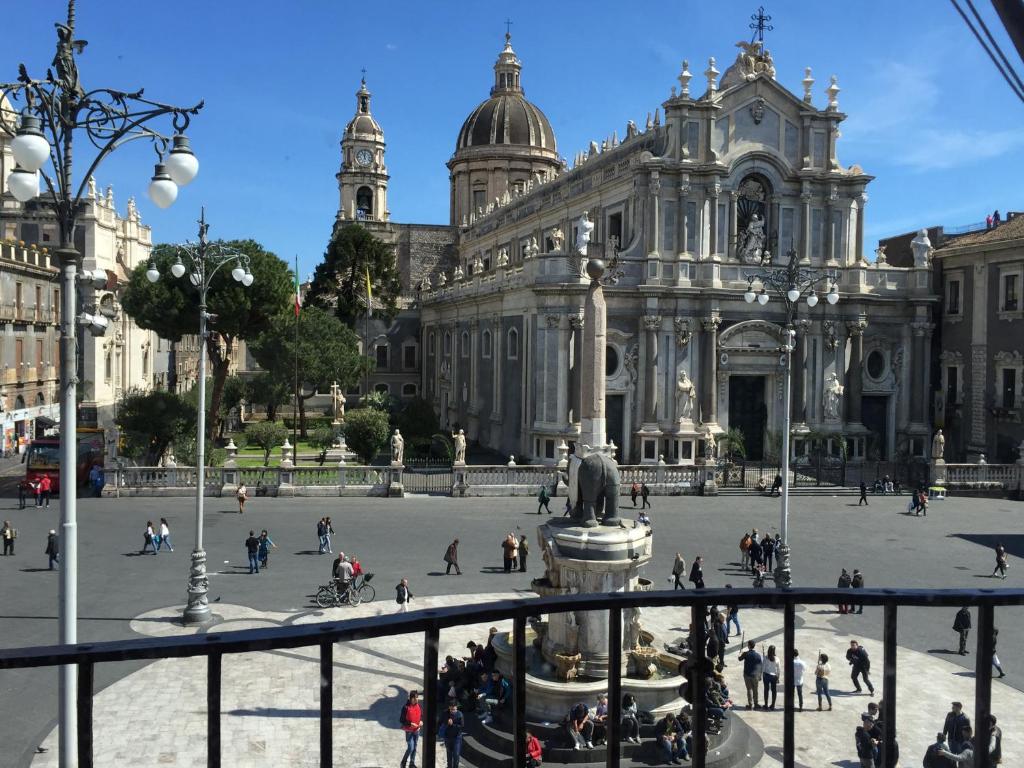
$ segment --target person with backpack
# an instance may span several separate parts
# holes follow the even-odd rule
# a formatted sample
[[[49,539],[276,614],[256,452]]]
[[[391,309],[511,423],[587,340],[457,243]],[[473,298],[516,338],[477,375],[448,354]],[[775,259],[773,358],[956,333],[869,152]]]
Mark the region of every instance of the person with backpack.
[[[240,514],[244,513],[244,507],[248,497],[247,489],[244,483],[240,483],[236,492],[236,498],[238,505],[238,510]]]
[[[874,687],[869,678],[870,666],[870,660],[867,651],[855,640],[850,640],[850,647],[845,654],[848,662],[851,666],[851,679],[857,693],[861,693],[862,689],[858,681],[858,677],[862,677],[871,695],[874,695]]]
[[[401,761],[402,768],[416,768],[416,753],[422,725],[422,712],[418,698],[419,694],[417,690],[411,690],[406,701],[401,710],[400,717],[400,725],[405,735],[406,745],[406,750]]]
[[[552,514],[549,505],[550,498],[546,486],[542,485],[541,486],[537,497],[538,501],[537,515],[540,515],[542,508],[547,510],[548,514]]]

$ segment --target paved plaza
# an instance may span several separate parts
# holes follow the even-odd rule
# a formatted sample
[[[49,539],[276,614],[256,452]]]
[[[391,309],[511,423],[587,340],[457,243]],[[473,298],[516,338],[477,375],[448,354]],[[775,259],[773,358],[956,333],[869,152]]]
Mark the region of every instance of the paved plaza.
[[[533,544],[536,506],[528,499],[412,499],[254,499],[240,517],[229,499],[208,500],[206,534],[211,566],[211,596],[223,630],[340,618],[393,610],[393,584],[407,575],[419,608],[522,595],[543,564],[532,554],[527,575],[501,573],[499,541],[505,532],[523,530]],[[796,582],[808,586],[834,585],[840,567],[863,569],[869,586],[942,587],[1017,587],[1023,538],[1018,534],[1024,505],[1010,501],[953,499],[933,505],[928,519],[902,515],[905,500],[872,496],[870,507],[853,507],[854,498],[794,498],[790,525]],[[192,502],[186,499],[125,499],[81,502],[80,642],[182,632],[172,621],[183,598],[193,523]],[[205,748],[205,672],[202,661],[174,661],[140,665],[102,665],[97,669],[96,740],[98,765],[197,764]],[[317,667],[309,650],[225,659],[223,750],[226,765],[316,764]],[[410,687],[421,687],[421,636],[339,645],[335,659],[336,756],[355,766],[393,765],[401,756],[396,710]],[[904,764],[916,764],[954,698],[971,706],[974,656],[956,656],[951,610],[907,609],[900,612],[898,732]],[[736,567],[738,541],[744,529],[772,530],[779,523],[777,498],[654,498],[654,558],[644,574],[665,587],[674,552],[705,555],[708,587],[748,583]],[[797,718],[799,756],[804,765],[854,766],[853,731],[869,697],[853,696],[842,653],[851,637],[863,640],[872,656],[878,690],[881,685],[881,608],[852,617],[809,607],[798,614],[797,645],[809,661],[819,648],[834,657],[835,712],[807,712]],[[0,559],[5,598],[0,616],[0,645],[7,647],[57,642],[57,579],[42,553],[47,529],[57,526],[57,505],[47,510],[3,510],[20,531],[15,558]],[[56,671],[0,672],[0,765],[55,765]],[[331,557],[317,555],[315,523],[325,513],[334,518],[335,549],[357,554],[368,571],[376,572],[377,602],[357,609],[317,610],[308,595],[327,579]],[[1024,755],[1016,738],[1024,726],[1024,694],[1015,660],[1021,656],[1022,611],[999,610],[1000,655],[1009,675],[994,685],[994,709],[1004,727],[1007,765]],[[267,572],[248,575],[242,543],[249,530],[265,527],[278,545]],[[742,712],[769,747],[762,766],[776,765],[781,741],[781,713]],[[748,638],[781,645],[781,617],[777,612],[746,610],[741,615]],[[175,551],[139,556],[145,522],[163,516],[170,522]],[[679,612],[667,609],[648,612],[644,620],[666,640],[681,634]],[[991,581],[992,543],[1001,539],[1011,554],[1008,580]],[[469,638],[485,638],[485,627],[468,627],[443,633],[443,652],[457,652]],[[443,576],[442,554],[454,536],[460,537],[463,576]],[[737,663],[727,669],[735,699],[742,690]],[[50,750],[35,756],[39,744]]]

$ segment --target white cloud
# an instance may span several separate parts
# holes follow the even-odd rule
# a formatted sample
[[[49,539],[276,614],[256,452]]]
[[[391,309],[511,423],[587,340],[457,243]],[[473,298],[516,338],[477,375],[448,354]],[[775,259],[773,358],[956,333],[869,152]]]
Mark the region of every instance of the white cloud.
[[[389,51],[395,51],[398,49],[398,45],[395,43],[386,43],[385,45],[385,49]]]
[[[894,153],[892,159],[895,164],[904,165],[918,171],[944,170],[965,164],[993,158],[1024,146],[1024,133],[1012,130],[996,131],[972,131],[952,129],[941,131],[929,128],[910,132],[905,138],[907,145],[903,151]]]

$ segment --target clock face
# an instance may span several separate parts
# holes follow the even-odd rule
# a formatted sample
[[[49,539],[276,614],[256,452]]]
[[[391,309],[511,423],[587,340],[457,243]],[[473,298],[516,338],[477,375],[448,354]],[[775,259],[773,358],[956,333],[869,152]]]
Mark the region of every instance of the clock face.
[[[367,166],[371,164],[373,159],[372,153],[366,149],[362,149],[357,152],[356,159],[360,165]]]

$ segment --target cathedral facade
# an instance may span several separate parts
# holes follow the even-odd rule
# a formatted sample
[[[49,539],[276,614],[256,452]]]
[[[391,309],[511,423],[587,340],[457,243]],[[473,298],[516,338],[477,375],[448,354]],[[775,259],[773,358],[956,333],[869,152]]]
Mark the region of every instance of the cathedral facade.
[[[762,289],[754,274],[796,258],[803,269],[832,274],[840,299],[834,306],[823,299],[833,280],[825,281],[816,307],[800,303],[795,316],[791,411],[792,452],[798,462],[814,449],[853,460],[924,456],[928,445],[933,291],[928,251],[912,267],[868,262],[864,256],[864,220],[871,176],[838,160],[839,90],[834,78],[819,89],[807,68],[799,94],[779,84],[770,55],[759,42],[743,46],[735,61],[720,74],[713,59],[695,76],[685,61],[669,96],[640,127],[632,123],[576,156],[571,168],[560,158],[550,121],[523,93],[521,64],[508,36],[496,62],[490,95],[466,119],[449,162],[451,227],[435,232],[445,245],[421,253],[414,243],[398,256],[409,291],[409,322],[416,321],[418,392],[435,406],[443,427],[464,429],[469,439],[495,451],[546,462],[557,461],[559,444],[579,437],[584,298],[588,283],[575,244],[588,241],[588,254],[611,262],[613,282],[607,288],[607,430],[622,463],[692,463],[703,453],[705,436],[738,429],[751,459],[771,458],[785,419],[780,344],[787,311],[779,297],[748,303],[744,294]],[[382,131],[364,120],[362,133],[344,139],[339,220],[360,220],[400,244],[399,226],[387,223]]]

